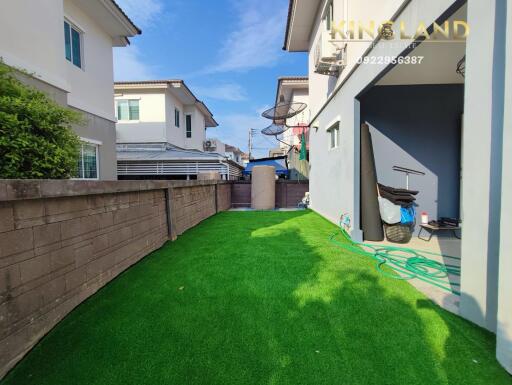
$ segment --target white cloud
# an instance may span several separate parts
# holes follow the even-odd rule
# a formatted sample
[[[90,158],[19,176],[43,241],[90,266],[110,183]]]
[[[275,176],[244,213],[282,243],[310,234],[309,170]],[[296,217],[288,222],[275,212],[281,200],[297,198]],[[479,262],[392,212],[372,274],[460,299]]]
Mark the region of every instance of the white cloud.
[[[141,28],[147,27],[160,15],[163,10],[163,4],[161,0],[116,0],[116,1],[126,14],[133,20],[135,24]]]
[[[286,2],[273,0],[243,0],[235,3],[238,21],[235,28],[227,38],[219,54],[220,60],[209,69],[205,69],[206,73],[237,71],[244,71],[256,68],[273,66],[280,56],[284,30],[284,22],[286,18]],[[282,6],[277,6],[276,2],[282,4]]]
[[[200,99],[207,98],[226,101],[242,101],[247,100],[247,96],[246,92],[243,87],[238,84],[234,83],[227,83],[218,85],[206,87],[203,86],[193,87],[193,89]]]
[[[147,80],[155,78],[155,68],[145,63],[143,60],[139,50],[136,46],[132,45],[127,47],[117,48],[114,49],[114,79],[117,81],[140,80]]]

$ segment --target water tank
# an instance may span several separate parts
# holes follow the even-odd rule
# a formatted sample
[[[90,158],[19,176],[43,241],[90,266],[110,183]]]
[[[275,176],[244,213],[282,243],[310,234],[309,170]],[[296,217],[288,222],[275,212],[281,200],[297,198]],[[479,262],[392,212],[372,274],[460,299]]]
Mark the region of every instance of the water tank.
[[[272,166],[254,166],[252,169],[251,198],[251,207],[256,210],[273,210],[275,207],[275,187],[276,183],[275,178],[275,168]]]

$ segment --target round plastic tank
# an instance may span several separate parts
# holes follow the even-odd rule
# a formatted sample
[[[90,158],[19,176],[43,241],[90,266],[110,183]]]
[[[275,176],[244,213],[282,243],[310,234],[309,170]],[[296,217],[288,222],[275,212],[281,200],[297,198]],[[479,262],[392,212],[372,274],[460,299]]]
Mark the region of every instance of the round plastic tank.
[[[275,207],[275,168],[272,166],[255,166],[252,170],[251,197],[251,208],[257,210],[273,210]]]

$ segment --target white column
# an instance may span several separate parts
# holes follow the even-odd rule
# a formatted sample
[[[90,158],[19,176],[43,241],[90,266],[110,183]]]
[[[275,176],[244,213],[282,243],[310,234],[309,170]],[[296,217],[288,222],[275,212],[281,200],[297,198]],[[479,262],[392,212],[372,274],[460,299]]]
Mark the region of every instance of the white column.
[[[497,359],[512,374],[512,7],[510,3],[507,12],[507,32],[506,53],[504,127],[503,138],[503,157],[501,215],[501,226],[499,276],[498,303],[497,348]]]
[[[461,315],[490,330],[496,331],[497,319],[498,271],[499,254],[501,202],[501,180],[503,117],[504,71],[504,51],[505,19],[503,15],[506,8],[506,0],[468,0],[468,23],[470,27],[470,34],[467,41],[463,152],[463,200],[462,204],[464,221],[462,225],[461,297],[460,308]]]

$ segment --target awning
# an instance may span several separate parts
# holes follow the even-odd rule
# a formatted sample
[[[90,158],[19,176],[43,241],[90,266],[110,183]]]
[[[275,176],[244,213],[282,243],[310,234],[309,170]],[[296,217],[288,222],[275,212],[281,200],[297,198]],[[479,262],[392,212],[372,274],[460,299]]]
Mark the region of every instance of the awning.
[[[282,175],[289,176],[289,171],[286,164],[286,160],[282,158],[276,159],[270,159],[254,161],[249,162],[243,172],[244,175],[251,175],[253,166],[274,166],[277,175]]]

